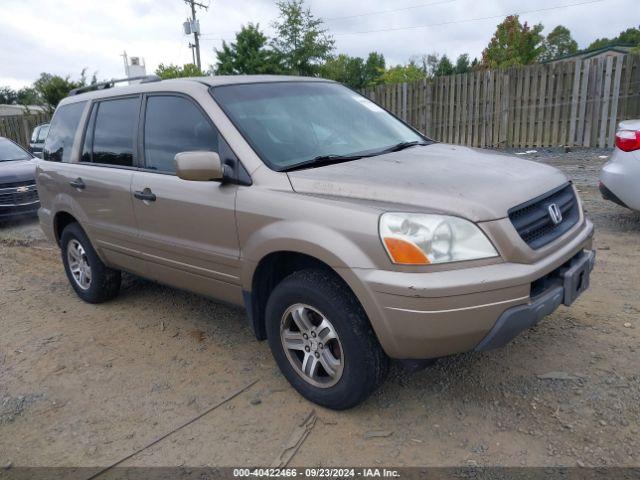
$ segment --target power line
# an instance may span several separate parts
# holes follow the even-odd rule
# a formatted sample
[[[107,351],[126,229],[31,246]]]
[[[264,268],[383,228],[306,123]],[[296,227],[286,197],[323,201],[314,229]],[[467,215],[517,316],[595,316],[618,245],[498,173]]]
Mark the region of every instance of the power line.
[[[356,18],[396,12],[422,8],[429,6],[452,3],[459,0],[440,0],[434,2],[428,3],[393,9],[374,11],[361,14],[357,14],[345,16],[333,17],[323,17],[322,20],[327,21],[339,20]],[[200,34],[201,37],[215,35],[213,34]]]
[[[387,32],[425,28],[471,22],[485,20],[501,18],[511,15],[520,15],[534,13],[578,6],[603,2],[604,0],[590,0],[587,1],[576,3],[530,10],[517,12],[512,12],[489,16],[458,20],[422,25],[403,27],[395,27],[383,29],[378,29],[362,31],[350,32],[335,33],[334,36],[342,36],[373,33]]]
[[[361,17],[372,16],[380,14],[391,13],[395,12],[404,11],[421,8],[429,6],[443,4],[452,3],[459,0],[441,0],[429,3],[410,6],[401,8],[385,10],[369,12],[367,13],[350,15],[346,16],[332,17],[328,17],[322,19],[326,21],[349,19]]]

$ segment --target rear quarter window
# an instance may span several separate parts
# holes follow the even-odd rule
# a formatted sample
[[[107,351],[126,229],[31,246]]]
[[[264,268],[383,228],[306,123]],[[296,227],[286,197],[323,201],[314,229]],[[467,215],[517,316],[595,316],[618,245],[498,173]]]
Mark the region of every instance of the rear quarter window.
[[[48,161],[61,162],[69,162],[70,158],[76,131],[86,104],[86,101],[64,105],[57,108],[52,120],[43,150],[43,159]]]

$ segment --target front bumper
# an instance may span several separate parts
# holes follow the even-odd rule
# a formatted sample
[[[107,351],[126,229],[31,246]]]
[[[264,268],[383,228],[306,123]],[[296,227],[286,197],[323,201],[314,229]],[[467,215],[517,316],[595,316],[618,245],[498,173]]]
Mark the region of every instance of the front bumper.
[[[544,279],[548,285],[544,292],[533,298],[529,304],[509,308],[500,316],[493,327],[480,343],[473,349],[476,351],[481,351],[503,347],[523,331],[530,328],[536,324],[544,317],[552,313],[562,304],[569,306],[589,287],[589,276],[595,265],[595,252],[584,250],[569,261],[565,268],[561,267],[558,272]]]
[[[383,349],[390,357],[400,359],[420,359],[435,358],[476,349],[494,348],[505,343],[515,335],[503,342],[484,340],[496,328],[502,332],[494,337],[507,338],[505,327],[500,327],[499,323],[506,324],[518,333],[554,310],[564,301],[565,285],[556,285],[551,277],[570,267],[572,260],[591,249],[593,230],[592,223],[586,220],[570,241],[532,264],[506,262],[463,269],[421,273],[373,270],[357,271],[359,287],[355,291],[369,317]],[[514,308],[532,313],[503,316]],[[513,326],[508,319],[521,318]],[[556,286],[561,286],[562,295],[557,291]]]
[[[38,209],[40,205],[39,201],[37,201],[32,203],[20,205],[0,205],[0,219],[7,220],[5,219],[17,218],[27,216],[33,216],[37,214]]]

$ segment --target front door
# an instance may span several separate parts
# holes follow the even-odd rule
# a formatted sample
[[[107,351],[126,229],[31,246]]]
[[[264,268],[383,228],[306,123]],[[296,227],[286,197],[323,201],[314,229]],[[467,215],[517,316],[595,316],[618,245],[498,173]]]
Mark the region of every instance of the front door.
[[[134,213],[140,234],[140,249],[145,262],[146,275],[161,282],[238,304],[242,303],[239,273],[239,246],[235,218],[235,198],[238,186],[213,182],[184,181],[175,175],[174,157],[176,153],[186,151],[218,151],[218,132],[209,118],[191,98],[176,94],[152,94],[145,98],[143,111],[142,144],[143,168],[133,174],[132,188]]]

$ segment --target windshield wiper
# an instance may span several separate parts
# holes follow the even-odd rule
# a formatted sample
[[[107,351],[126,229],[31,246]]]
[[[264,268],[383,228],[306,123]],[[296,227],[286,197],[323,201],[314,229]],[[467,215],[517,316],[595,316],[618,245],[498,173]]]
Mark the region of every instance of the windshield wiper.
[[[423,141],[404,141],[406,142],[401,142],[391,146],[379,152],[379,154],[383,154],[388,153],[400,151],[411,147],[420,145],[421,146],[427,145],[430,143]]]
[[[294,165],[283,170],[283,171],[287,172],[301,169],[310,168],[365,158],[376,156],[399,151],[411,147],[421,145],[428,145],[431,143],[424,141],[405,141],[391,146],[379,151],[368,153],[349,155],[328,154],[324,155],[320,155],[311,159]]]
[[[332,164],[361,159],[369,155],[358,155],[360,154],[351,155],[325,154],[317,156],[311,159],[294,165],[283,170],[283,171],[287,172],[301,169],[310,168]]]

